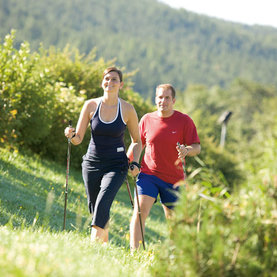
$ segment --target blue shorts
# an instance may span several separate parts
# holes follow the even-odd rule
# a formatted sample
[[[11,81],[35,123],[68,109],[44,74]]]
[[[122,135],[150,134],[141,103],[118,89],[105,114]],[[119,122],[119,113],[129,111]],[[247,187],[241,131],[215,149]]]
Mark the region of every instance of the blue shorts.
[[[167,183],[162,180],[156,176],[143,173],[139,173],[137,180],[137,184],[138,192],[139,195],[147,195],[156,199],[157,200],[158,193],[160,196],[160,202],[169,208],[169,209],[173,209],[175,203],[178,199],[178,195],[179,187],[175,188],[173,186],[171,183]]]

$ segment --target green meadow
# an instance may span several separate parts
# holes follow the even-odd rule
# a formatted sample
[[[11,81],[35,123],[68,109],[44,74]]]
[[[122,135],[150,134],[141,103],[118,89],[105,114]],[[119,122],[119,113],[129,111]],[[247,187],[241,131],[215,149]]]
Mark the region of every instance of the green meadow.
[[[167,225],[163,217],[162,209],[159,203],[155,205],[147,222],[146,235],[146,241],[147,251],[140,251],[131,255],[129,248],[129,225],[132,209],[128,193],[124,183],[112,206],[110,224],[110,244],[90,243],[90,217],[87,209],[85,191],[83,184],[80,170],[72,169],[70,173],[66,225],[66,230],[62,231],[64,211],[64,195],[66,172],[66,166],[43,160],[34,155],[30,156],[14,152],[12,153],[0,148],[0,256],[0,276],[100,276],[149,276],[148,268],[154,261],[154,247],[162,243],[167,235]],[[133,187],[133,180],[129,179],[129,184]]]

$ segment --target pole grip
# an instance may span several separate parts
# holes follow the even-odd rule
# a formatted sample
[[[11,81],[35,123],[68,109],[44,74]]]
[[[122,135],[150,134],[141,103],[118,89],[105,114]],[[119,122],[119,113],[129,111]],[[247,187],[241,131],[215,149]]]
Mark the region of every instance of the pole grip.
[[[184,159],[181,159],[182,163],[183,170],[185,175],[186,175],[186,169]],[[179,142],[177,142],[177,145],[180,149],[180,145],[181,146]]]

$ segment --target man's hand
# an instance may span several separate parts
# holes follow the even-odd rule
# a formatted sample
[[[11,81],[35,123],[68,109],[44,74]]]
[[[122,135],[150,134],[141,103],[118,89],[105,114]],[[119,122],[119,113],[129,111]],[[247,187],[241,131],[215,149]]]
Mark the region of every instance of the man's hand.
[[[133,162],[130,163],[129,168],[130,171],[133,177],[135,177],[139,174],[140,170],[140,165],[137,163],[133,161]]]
[[[180,144],[176,146],[176,148],[178,152],[178,157],[179,159],[183,159],[187,156],[189,152],[189,148],[183,145],[184,144],[180,145]]]

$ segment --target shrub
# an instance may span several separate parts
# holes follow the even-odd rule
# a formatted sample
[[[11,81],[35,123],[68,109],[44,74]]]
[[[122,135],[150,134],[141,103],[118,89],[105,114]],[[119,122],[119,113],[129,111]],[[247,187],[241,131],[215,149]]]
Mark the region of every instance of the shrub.
[[[0,72],[1,82],[0,87],[1,123],[0,144],[13,148],[24,150],[28,149],[45,157],[64,163],[66,159],[67,142],[63,132],[70,118],[73,123],[73,127],[77,125],[78,118],[85,100],[101,96],[103,91],[100,85],[104,68],[111,65],[113,61],[106,62],[101,58],[96,61],[94,49],[86,58],[76,49],[70,50],[69,45],[62,51],[52,48],[46,50],[41,47],[39,53],[30,53],[29,44],[24,42],[17,51],[13,45],[16,31],[12,31],[10,35],[6,36],[4,44],[0,46]],[[151,105],[147,104],[139,95],[131,90],[132,83],[128,78],[133,74],[127,73],[124,78],[125,84],[120,96],[134,105],[140,118],[146,112],[151,110]],[[86,151],[89,140],[89,133],[88,131],[82,144],[72,148],[72,157],[71,164],[76,167],[80,167],[82,156]],[[126,147],[131,142],[126,133],[125,139]]]
[[[211,197],[206,191],[206,196],[201,195],[203,188],[196,184],[192,184],[182,192],[180,201],[176,209],[176,214],[169,223],[170,231],[170,237],[166,244],[157,253],[157,261],[151,270],[154,276],[276,276],[277,260],[277,219],[276,190],[277,184],[275,184],[275,196],[269,194],[257,185],[253,185],[247,189],[243,189],[227,198],[222,197],[223,192],[217,197]]]
[[[1,120],[1,132],[0,137],[1,143],[9,143],[10,146],[16,143],[20,146],[29,146],[39,141],[49,134],[49,123],[48,116],[52,114],[51,107],[53,105],[52,92],[51,88],[48,84],[48,78],[47,73],[43,69],[39,72],[36,68],[38,58],[37,54],[31,55],[28,43],[22,43],[19,50],[13,49],[14,30],[11,35],[7,35],[4,43],[1,47],[0,56],[1,69],[0,70],[1,82],[0,86]]]

